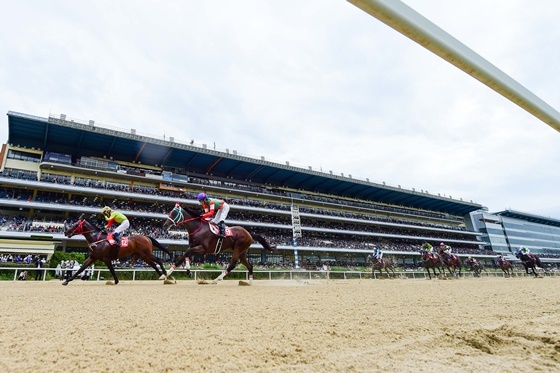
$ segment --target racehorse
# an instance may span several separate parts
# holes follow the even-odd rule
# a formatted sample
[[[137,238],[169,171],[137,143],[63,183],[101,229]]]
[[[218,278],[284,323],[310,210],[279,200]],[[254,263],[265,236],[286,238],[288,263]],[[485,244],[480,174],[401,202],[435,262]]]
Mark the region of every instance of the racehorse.
[[[368,263],[371,263],[372,267],[372,274],[375,278],[375,271],[377,270],[379,271],[381,276],[383,275],[383,270],[385,270],[388,276],[389,277],[390,277],[392,272],[393,277],[396,277],[395,268],[395,266],[392,261],[384,259],[382,259],[379,261],[372,256],[373,255],[368,255],[367,260]]]
[[[537,267],[543,268],[543,266],[541,260],[537,257],[532,254],[529,255],[525,254],[518,250],[515,254],[516,257],[521,260],[521,262],[525,268],[526,270],[527,275],[529,275],[529,268],[531,269],[533,274],[537,277],[538,277],[536,270]]]
[[[502,258],[497,260],[497,264],[502,270],[505,274],[506,277],[509,277],[513,276],[514,272],[513,271],[513,265],[509,262]]]
[[[469,270],[473,272],[476,277],[479,277],[482,271],[485,271],[486,273],[486,270],[482,264],[481,262],[471,260],[467,260],[465,263]]]
[[[244,228],[239,226],[226,227],[226,236],[220,243],[216,234],[218,229],[208,221],[199,213],[187,207],[183,208],[177,203],[169,215],[164,225],[164,229],[168,229],[172,226],[179,226],[184,225],[188,233],[189,241],[189,246],[184,255],[179,257],[168,271],[167,275],[160,277],[160,279],[166,279],[176,268],[184,263],[188,273],[190,276],[190,261],[194,254],[217,254],[222,251],[228,250],[232,250],[233,254],[231,260],[227,269],[214,280],[215,283],[221,280],[236,267],[238,259],[248,269],[250,283],[253,279],[253,266],[248,260],[247,256],[250,245],[256,240],[267,250],[273,252],[277,252],[275,245],[269,245],[263,237],[259,235],[251,233]]]
[[[444,252],[443,248],[439,248],[438,250],[438,254],[439,254],[442,262],[448,270],[451,275],[454,276],[456,275],[457,268],[459,270],[458,274],[460,277],[462,268],[462,263],[459,257],[453,254],[448,254]]]
[[[166,271],[161,260],[152,253],[155,246],[165,252],[172,258],[171,252],[154,238],[140,235],[128,236],[128,241],[127,245],[122,244],[117,253],[115,248],[109,241],[108,235],[93,224],[80,217],[80,219],[66,230],[65,236],[69,238],[75,235],[83,235],[88,243],[89,251],[88,257],[75,274],[61,284],[66,285],[73,280],[88,267],[98,260],[104,262],[107,266],[114,279],[115,286],[119,282],[112,264],[113,259],[122,258],[130,255],[140,257],[157,272],[158,276],[165,275]]]
[[[430,269],[432,269],[435,277],[439,276],[436,273],[436,268],[441,276],[442,272],[442,262],[439,254],[435,253],[431,253],[421,248],[420,252],[423,264],[427,271],[430,279],[431,279]]]

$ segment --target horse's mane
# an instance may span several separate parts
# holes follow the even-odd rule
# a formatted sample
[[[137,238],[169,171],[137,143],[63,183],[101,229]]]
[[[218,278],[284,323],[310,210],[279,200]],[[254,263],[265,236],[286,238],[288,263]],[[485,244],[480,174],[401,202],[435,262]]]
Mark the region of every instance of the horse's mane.
[[[84,221],[84,224],[89,225],[96,229],[98,231],[102,231],[102,229],[100,228],[95,224],[89,221],[84,218],[85,219],[81,219]]]
[[[189,206],[184,206],[183,209],[184,210],[192,217],[199,217],[203,214],[202,213],[188,207]]]

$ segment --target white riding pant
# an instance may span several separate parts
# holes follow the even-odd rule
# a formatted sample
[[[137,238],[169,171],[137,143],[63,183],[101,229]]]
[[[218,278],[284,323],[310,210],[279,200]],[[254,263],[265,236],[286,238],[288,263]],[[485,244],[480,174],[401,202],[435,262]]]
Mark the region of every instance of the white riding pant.
[[[226,219],[230,209],[229,205],[226,203],[224,203],[221,208],[222,209],[217,210],[217,211],[212,221],[214,224],[218,224],[221,221],[225,221],[225,219]]]
[[[114,229],[114,233],[119,233],[119,234],[128,229],[130,225],[129,220],[125,220],[121,223],[120,223],[118,227]]]

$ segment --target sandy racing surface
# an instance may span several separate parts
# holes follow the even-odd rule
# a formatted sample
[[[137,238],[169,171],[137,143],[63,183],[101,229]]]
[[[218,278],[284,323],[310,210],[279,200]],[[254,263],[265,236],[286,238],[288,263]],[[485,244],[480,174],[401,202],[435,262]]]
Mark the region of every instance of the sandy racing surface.
[[[142,371],[146,372],[205,371],[293,372],[452,371],[514,372],[535,370],[547,372],[560,372],[560,277],[548,278],[469,278],[457,280],[415,280],[255,281],[254,286],[238,286],[238,281],[227,280],[217,285],[199,285],[193,281],[180,281],[175,285],[164,285],[158,281],[140,282],[125,281],[116,286],[108,286],[101,282],[74,281],[64,288],[59,281],[41,282],[0,282],[2,326],[0,337],[0,372],[81,370],[90,371]]]

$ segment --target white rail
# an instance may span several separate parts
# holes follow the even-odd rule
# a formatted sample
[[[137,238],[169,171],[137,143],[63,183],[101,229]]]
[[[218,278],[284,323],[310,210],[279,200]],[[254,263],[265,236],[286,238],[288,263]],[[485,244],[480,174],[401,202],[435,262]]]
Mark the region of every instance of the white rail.
[[[254,280],[295,280],[340,279],[349,280],[351,279],[386,278],[390,277],[386,274],[381,275],[377,272],[375,273],[360,271],[320,271],[298,270],[295,269],[291,270],[254,270]],[[37,271],[41,272],[39,277],[41,281],[54,280],[56,269],[52,268],[48,268],[0,267],[0,272],[5,273],[15,272],[9,281],[18,281],[19,274],[24,271],[28,272],[27,280],[35,279]],[[139,273],[150,276],[153,280],[157,279],[156,273],[150,268],[132,268],[120,269],[115,269],[120,280],[125,281],[144,281],[138,278]],[[191,280],[211,279],[220,274],[222,270],[217,270],[191,269],[192,276]],[[397,271],[395,278],[424,279],[428,278],[427,271]],[[89,280],[99,281],[112,280],[112,276],[107,268],[95,268]],[[239,280],[241,275],[247,281],[249,276],[248,270],[235,270],[230,274],[229,279]],[[502,271],[491,270],[483,272],[477,277],[506,277]],[[556,271],[551,271],[547,272],[542,269],[538,271],[539,276],[560,276],[560,272]],[[175,277],[182,277],[187,280],[186,270],[179,269],[174,271]],[[530,274],[528,275],[523,271],[518,270],[514,272],[513,277],[530,277],[535,275]],[[475,277],[474,272],[463,272],[461,277]],[[119,273],[132,273],[132,278],[120,278]],[[64,278],[67,272],[65,269],[61,271]],[[52,272],[50,276],[47,279],[47,272]],[[89,273],[87,269],[83,272]],[[447,274],[446,277],[452,277]]]

